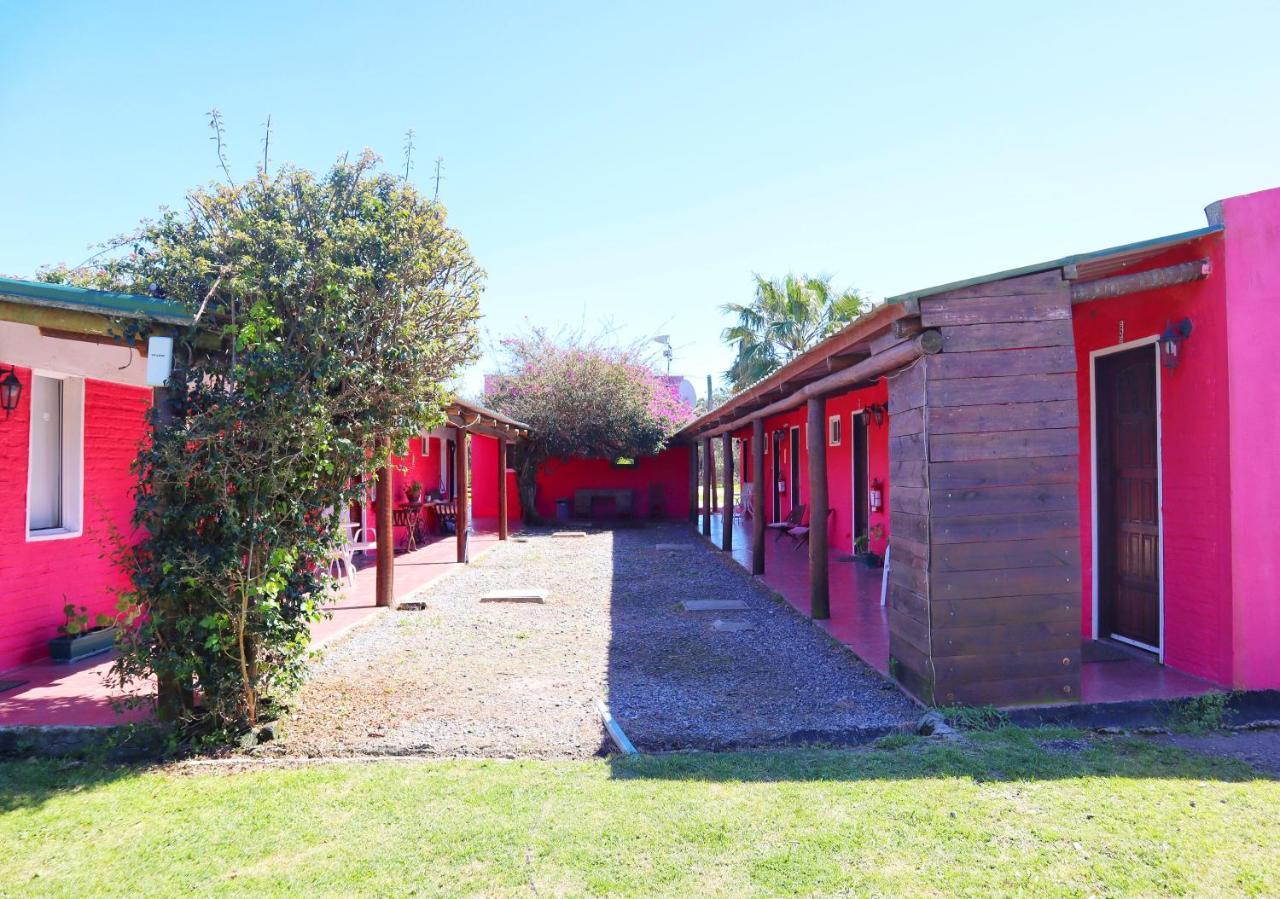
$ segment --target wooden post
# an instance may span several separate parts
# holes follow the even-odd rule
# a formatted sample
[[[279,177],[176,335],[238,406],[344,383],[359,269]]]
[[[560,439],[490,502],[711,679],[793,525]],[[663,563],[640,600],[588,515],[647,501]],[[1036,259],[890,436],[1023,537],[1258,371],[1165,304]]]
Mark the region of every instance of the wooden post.
[[[765,432],[763,419],[756,419],[752,424],[752,442],[751,446],[752,480],[752,574],[761,575],[765,573],[765,479],[764,448]]]
[[[498,438],[498,527],[499,539],[503,541],[507,540],[509,535],[508,516],[508,500],[507,473],[508,443],[505,438]]]
[[[711,534],[711,523],[710,519],[712,499],[712,491],[714,476],[711,439],[705,436],[702,440],[703,452],[703,481],[702,490],[703,494],[702,509],[702,534],[708,538]]]
[[[821,398],[811,398],[807,401],[808,425],[807,437],[809,462],[809,498],[810,502],[808,538],[811,618],[816,619],[830,618],[829,603],[827,522],[829,508],[828,497],[825,422],[825,401]]]
[[[470,469],[468,460],[469,434],[465,429],[455,426],[455,454],[456,514],[455,523],[457,554],[457,562],[462,563],[467,561],[467,532],[469,527],[468,512],[468,499],[470,491]]]
[[[692,442],[689,447],[688,497],[689,507],[688,515],[690,523],[697,525],[698,519],[699,502],[698,491],[700,462],[697,442]]]
[[[723,475],[724,494],[722,524],[722,539],[721,546],[723,551],[730,552],[733,547],[733,524],[734,490],[733,482],[734,468],[734,459],[731,433],[727,432],[722,437],[723,461],[724,470]]]
[[[393,606],[394,588],[394,563],[393,494],[392,476],[389,459],[377,472],[376,489],[376,576],[375,605],[380,607]],[[378,440],[380,445],[389,452],[390,437],[383,437]]]

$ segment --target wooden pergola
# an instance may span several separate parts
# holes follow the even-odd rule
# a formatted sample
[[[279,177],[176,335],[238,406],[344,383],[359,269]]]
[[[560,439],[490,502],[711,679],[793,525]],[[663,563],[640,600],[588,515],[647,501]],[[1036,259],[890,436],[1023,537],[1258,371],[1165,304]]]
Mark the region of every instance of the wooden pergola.
[[[458,563],[468,562],[468,537],[470,526],[468,501],[471,490],[470,435],[482,435],[497,440],[498,535],[500,540],[507,541],[509,534],[509,505],[506,473],[510,446],[529,434],[529,426],[482,406],[455,398],[442,409],[455,437],[454,469],[457,500],[455,527]],[[376,535],[377,544],[376,601],[377,606],[393,605],[394,583],[394,538],[392,516],[393,494],[391,473],[387,466],[378,471],[376,490],[377,512]]]

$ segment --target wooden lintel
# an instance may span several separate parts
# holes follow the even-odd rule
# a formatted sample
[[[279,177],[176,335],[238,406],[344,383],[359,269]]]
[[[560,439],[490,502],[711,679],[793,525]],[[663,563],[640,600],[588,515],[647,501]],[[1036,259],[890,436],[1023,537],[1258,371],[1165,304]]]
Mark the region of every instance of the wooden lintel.
[[[1205,258],[1145,271],[1071,284],[1071,303],[1075,304],[1115,297],[1188,283],[1208,277],[1212,271],[1211,261]]]

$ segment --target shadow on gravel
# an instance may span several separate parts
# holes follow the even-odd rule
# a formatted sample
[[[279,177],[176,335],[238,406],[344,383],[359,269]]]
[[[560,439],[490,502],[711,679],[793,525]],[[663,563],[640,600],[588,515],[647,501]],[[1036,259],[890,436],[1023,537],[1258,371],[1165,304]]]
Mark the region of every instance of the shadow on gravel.
[[[700,749],[719,751],[811,745],[860,746],[914,724],[920,710],[893,685],[748,576],[737,564],[702,540],[686,522],[669,522],[613,530],[607,699],[610,710],[640,752]],[[736,603],[740,607],[691,611],[683,603],[707,600]]]

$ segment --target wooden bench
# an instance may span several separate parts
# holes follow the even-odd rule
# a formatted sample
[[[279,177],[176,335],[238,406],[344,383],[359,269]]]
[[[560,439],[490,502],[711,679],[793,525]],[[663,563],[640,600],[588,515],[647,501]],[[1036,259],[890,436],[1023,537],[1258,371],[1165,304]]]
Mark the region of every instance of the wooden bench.
[[[615,513],[619,516],[629,516],[633,513],[634,505],[634,491],[626,489],[577,489],[574,493],[574,514],[579,518],[593,518],[592,507],[593,501],[597,499],[611,499],[614,504]]]

